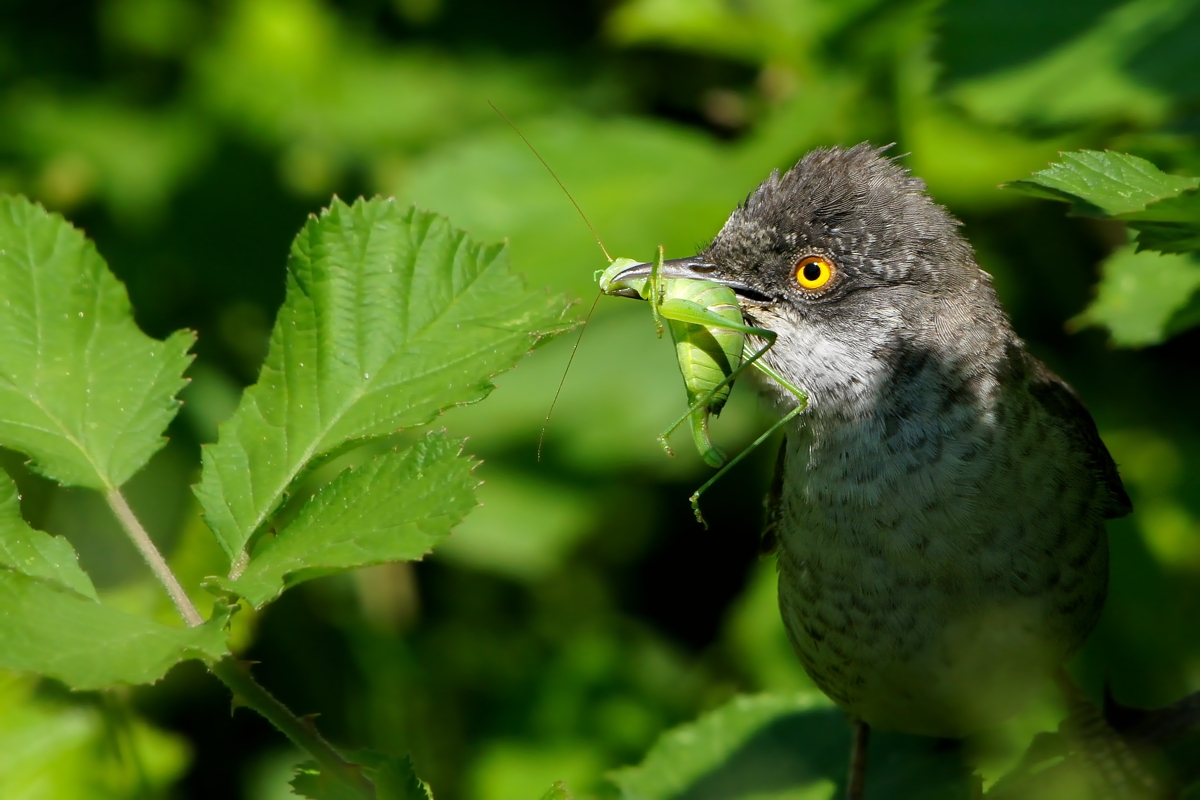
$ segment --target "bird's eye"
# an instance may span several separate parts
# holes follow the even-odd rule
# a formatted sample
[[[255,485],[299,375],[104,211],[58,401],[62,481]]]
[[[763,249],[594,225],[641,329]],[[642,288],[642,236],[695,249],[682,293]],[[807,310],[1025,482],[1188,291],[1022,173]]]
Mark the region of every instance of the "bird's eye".
[[[819,290],[827,285],[834,275],[834,263],[824,256],[808,256],[801,259],[796,265],[795,276],[797,282],[804,289],[811,291]]]

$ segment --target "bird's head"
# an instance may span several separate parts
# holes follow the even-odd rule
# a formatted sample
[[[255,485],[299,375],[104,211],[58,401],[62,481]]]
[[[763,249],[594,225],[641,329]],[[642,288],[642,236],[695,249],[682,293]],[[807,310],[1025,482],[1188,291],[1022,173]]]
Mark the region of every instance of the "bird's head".
[[[924,183],[867,143],[848,148],[819,149],[809,153],[783,175],[774,172],[735,209],[710,245],[694,257],[664,261],[663,277],[715,281],[735,290],[748,323],[774,331],[780,340],[765,358],[769,364],[813,393],[814,403],[831,394],[840,398],[867,388],[892,367],[899,351],[909,347],[982,347],[1009,330],[986,275],[976,266],[970,246],[959,231],[959,222],[925,193]]]

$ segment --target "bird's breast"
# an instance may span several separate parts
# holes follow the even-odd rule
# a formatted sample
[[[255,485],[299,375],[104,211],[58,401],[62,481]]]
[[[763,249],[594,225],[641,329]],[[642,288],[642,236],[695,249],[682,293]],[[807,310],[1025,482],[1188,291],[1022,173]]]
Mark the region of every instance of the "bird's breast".
[[[793,644],[813,679],[837,701],[872,724],[920,733],[956,735],[1013,706],[1016,690],[1061,661],[1092,628],[1104,594],[1107,554],[1094,481],[1045,413],[1027,393],[954,391],[927,397],[883,398],[851,412],[829,405],[801,418],[789,433],[778,527],[781,607]]]

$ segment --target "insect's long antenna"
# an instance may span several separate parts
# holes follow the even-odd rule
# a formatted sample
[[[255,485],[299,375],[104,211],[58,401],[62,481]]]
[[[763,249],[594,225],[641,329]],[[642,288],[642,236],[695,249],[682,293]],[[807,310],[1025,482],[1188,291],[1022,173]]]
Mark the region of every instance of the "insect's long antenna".
[[[565,185],[538,151],[515,124],[493,103],[489,99],[488,104],[515,132],[545,168],[568,198],[587,226],[603,253],[607,261],[611,264],[613,260],[602,241],[597,231]],[[536,459],[540,463],[542,454],[545,436],[548,424],[562,389],[591,317],[597,306],[601,293],[598,292],[590,308],[573,346],[561,379],[544,420],[539,436]]]
[[[601,249],[607,261],[611,263],[613,260],[603,243],[597,231],[562,181],[532,144],[509,118],[494,104],[489,99],[488,103],[493,109],[516,133],[546,169],[569,199],[591,232],[595,240]]]
[[[537,450],[537,462],[541,461],[544,440],[549,421],[565,383],[569,371],[578,350],[589,321],[601,297],[601,293],[597,293],[573,346],[568,361],[554,395],[539,435]]]

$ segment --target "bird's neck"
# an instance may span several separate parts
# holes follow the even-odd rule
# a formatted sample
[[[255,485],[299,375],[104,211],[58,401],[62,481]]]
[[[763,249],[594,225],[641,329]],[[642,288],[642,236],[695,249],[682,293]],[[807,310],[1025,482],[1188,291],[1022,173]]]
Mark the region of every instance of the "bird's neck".
[[[954,303],[930,304],[918,314],[884,310],[874,314],[867,324],[800,324],[787,328],[779,344],[765,355],[770,365],[809,395],[809,407],[802,418],[832,424],[870,419],[927,417],[932,421],[949,407],[967,404],[980,414],[996,399],[998,384],[1009,369],[1008,363],[1021,345],[996,303]],[[775,388],[780,403],[795,403],[791,393]]]

